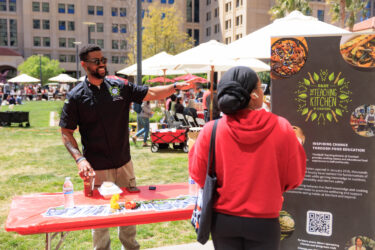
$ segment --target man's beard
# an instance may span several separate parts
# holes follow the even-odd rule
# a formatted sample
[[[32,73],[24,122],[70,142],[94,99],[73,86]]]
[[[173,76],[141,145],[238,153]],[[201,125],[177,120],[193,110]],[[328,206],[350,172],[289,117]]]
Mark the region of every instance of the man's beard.
[[[105,67],[97,67],[96,70],[91,70],[89,67],[88,70],[89,72],[91,76],[92,76],[98,79],[104,79],[105,77],[108,73],[107,68]],[[105,74],[103,75],[100,74],[99,71],[100,68],[104,68],[105,70]]]

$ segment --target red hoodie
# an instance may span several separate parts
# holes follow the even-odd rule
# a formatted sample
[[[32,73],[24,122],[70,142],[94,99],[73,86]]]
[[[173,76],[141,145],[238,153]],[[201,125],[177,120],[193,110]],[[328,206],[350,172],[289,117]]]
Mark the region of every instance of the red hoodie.
[[[285,119],[264,110],[253,111],[249,110],[242,110],[231,116],[224,115],[218,124],[216,138],[216,157],[217,191],[218,197],[214,207],[217,212],[242,217],[273,218],[278,217],[282,206],[282,193],[298,186],[303,182],[306,166],[306,156],[303,148],[299,142],[289,122]],[[213,122],[211,120],[202,130],[189,154],[189,168],[190,176],[202,187],[205,181],[206,174],[208,153]]]

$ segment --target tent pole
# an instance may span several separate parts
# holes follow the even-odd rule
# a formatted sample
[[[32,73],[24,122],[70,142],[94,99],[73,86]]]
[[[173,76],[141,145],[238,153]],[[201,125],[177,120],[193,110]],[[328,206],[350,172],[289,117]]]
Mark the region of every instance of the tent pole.
[[[211,79],[210,90],[210,120],[214,119],[213,118],[213,93],[214,77],[214,67],[212,64],[211,68],[210,81]]]

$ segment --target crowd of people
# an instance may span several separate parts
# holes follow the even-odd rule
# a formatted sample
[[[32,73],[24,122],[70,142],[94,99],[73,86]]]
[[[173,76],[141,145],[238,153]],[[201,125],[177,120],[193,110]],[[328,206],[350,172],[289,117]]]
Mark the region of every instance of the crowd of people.
[[[42,86],[41,84],[25,84],[9,83],[7,82],[0,87],[0,105],[21,104],[25,101],[40,100],[63,99],[70,88],[69,84],[64,84],[53,86],[46,85]]]

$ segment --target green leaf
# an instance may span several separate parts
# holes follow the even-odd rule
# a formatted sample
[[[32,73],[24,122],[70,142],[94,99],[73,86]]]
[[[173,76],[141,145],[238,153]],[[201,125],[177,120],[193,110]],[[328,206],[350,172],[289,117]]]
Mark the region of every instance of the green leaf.
[[[331,123],[333,116],[332,118],[332,114],[331,113],[327,113],[326,116],[326,117]]]
[[[329,78],[328,76],[329,81],[333,81],[334,79],[334,73],[332,72],[329,76]]]
[[[314,73],[313,77],[315,81],[318,81],[319,79],[319,75],[314,72]]]
[[[339,98],[343,100],[347,99],[348,97],[349,99],[349,96],[345,94],[341,94],[340,96],[339,94]]]
[[[300,98],[305,99],[307,98],[307,94],[305,93],[303,93],[299,95]]]
[[[310,85],[310,81],[308,79],[304,78],[304,81],[305,85],[309,86]]]
[[[317,118],[317,114],[314,112],[311,116],[311,120],[313,121]]]
[[[303,115],[307,114],[309,110],[307,109],[309,108],[304,108],[302,111],[302,115]]]
[[[339,86],[343,85],[345,78],[343,78],[338,81],[338,86]]]
[[[336,108],[335,113],[340,116],[342,116],[342,112],[341,109]]]

